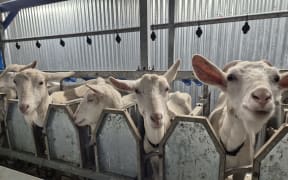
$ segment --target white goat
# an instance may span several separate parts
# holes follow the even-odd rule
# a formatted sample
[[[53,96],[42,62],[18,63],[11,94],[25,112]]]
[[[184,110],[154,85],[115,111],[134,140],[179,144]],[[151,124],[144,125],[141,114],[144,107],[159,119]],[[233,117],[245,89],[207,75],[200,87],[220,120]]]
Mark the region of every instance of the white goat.
[[[98,84],[86,84],[85,86],[90,89],[85,93],[84,97],[80,103],[74,115],[75,122],[78,126],[82,126],[89,125],[91,129],[92,135],[93,138],[94,136],[96,125],[103,110],[103,109],[108,108],[115,108],[120,109],[122,106],[121,94],[109,84],[101,83]]]
[[[191,106],[192,102],[192,98],[191,97],[188,93],[185,93],[177,91],[175,92],[169,93],[169,97],[167,103],[168,113],[169,111],[170,117],[172,117],[173,118],[178,115],[187,115],[191,113],[192,112],[192,108]]]
[[[19,72],[29,68],[35,68],[35,67],[37,64],[37,62],[35,61],[31,63],[26,65],[12,64],[8,65],[5,69],[0,75],[0,92],[1,92],[5,93],[8,99],[15,99],[17,96],[14,83],[13,80],[17,72]]]
[[[245,165],[251,165],[254,153],[255,135],[272,116],[275,110],[275,102],[280,100],[280,94],[283,89],[288,87],[288,74],[280,75],[278,70],[266,61],[257,61],[253,62],[245,61],[234,61],[226,66],[223,71],[204,57],[196,54],[192,59],[192,66],[197,77],[204,83],[218,87],[222,90],[217,106],[214,111],[210,114],[210,121],[226,151],[226,168],[233,168]],[[243,179],[245,174],[233,174],[233,179]]]
[[[118,80],[111,77],[110,78],[111,83],[118,88],[126,91],[135,92],[136,96],[136,102],[137,102],[140,114],[143,116],[144,120],[145,135],[144,140],[144,149],[146,153],[154,151],[158,149],[158,145],[162,139],[167,129],[170,125],[171,116],[168,108],[167,104],[169,97],[170,84],[175,78],[180,64],[180,60],[177,60],[175,64],[172,65],[164,75],[146,74],[140,78],[136,80]],[[154,179],[159,179],[159,157],[151,157],[151,163],[153,171],[153,175]]]
[[[64,90],[65,91],[57,91],[52,93],[51,95],[53,103],[60,103],[58,104],[66,103],[69,101],[76,99],[81,98],[85,95],[89,88],[85,85],[88,84],[96,84],[105,83],[105,81],[103,78],[99,77],[96,79],[90,80],[86,82],[78,87],[73,88]]]
[[[24,116],[25,119],[28,124],[32,125],[33,123],[40,127],[43,127],[44,120],[48,109],[49,104],[52,102],[52,98],[48,95],[47,83],[48,81],[59,80],[68,77],[72,76],[76,73],[72,72],[68,72],[48,73],[35,69],[27,69],[20,72],[15,76],[14,81],[19,100],[18,105],[20,110]]]

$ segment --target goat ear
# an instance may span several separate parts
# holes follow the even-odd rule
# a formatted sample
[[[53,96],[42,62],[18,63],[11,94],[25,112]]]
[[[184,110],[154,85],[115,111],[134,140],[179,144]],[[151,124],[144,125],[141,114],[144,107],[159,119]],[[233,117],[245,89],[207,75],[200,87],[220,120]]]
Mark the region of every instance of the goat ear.
[[[168,83],[171,83],[176,77],[177,73],[179,69],[180,64],[180,60],[178,59],[166,72],[163,76],[167,79]]]
[[[37,65],[37,61],[35,59],[33,62],[27,65],[27,68],[35,68]]]
[[[51,73],[47,73],[45,72],[44,74],[46,78],[47,81],[56,80],[61,80],[65,78],[70,77],[76,74],[74,73],[76,72],[63,72]]]
[[[102,97],[104,94],[104,93],[101,89],[91,85],[87,84],[85,85],[91,90],[98,96]]]
[[[88,89],[87,88],[86,84],[85,84],[83,85],[82,85],[73,89],[70,90],[66,90],[68,91],[72,91],[73,90],[75,93],[76,97],[81,98],[82,96],[83,98],[86,93]]]
[[[273,66],[269,61],[264,59],[264,60],[261,61],[265,63],[267,64],[267,65],[272,67]]]
[[[279,85],[280,89],[284,89],[282,90],[288,89],[288,73],[283,73],[281,76],[279,83]]]
[[[19,69],[20,67],[19,71],[23,71],[23,70],[31,68],[34,69],[36,67],[37,63],[37,61],[33,61],[32,63],[25,65],[20,65]]]
[[[194,55],[192,59],[192,65],[195,74],[199,80],[207,84],[212,85],[219,87],[223,90],[227,89],[226,88],[226,80],[224,74],[225,73],[221,70],[219,68],[204,57],[200,55]]]
[[[134,80],[120,80],[116,79],[113,77],[109,77],[109,80],[112,84],[113,85],[117,88],[121,90],[128,91],[134,91],[135,89],[136,81]]]
[[[35,68],[35,67],[37,63],[37,61],[33,61],[32,63],[26,65],[12,64],[8,65],[2,73],[1,72],[0,78],[6,74],[8,72],[19,72],[29,68]]]

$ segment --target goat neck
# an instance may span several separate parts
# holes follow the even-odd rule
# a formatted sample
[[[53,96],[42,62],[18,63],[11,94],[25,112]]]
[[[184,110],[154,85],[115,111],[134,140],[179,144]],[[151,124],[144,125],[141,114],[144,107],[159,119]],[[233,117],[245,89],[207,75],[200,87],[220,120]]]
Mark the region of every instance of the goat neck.
[[[169,119],[168,121],[164,121],[163,124],[163,126],[159,128],[152,128],[150,124],[147,124],[150,122],[144,121],[145,135],[145,136],[150,142],[151,143],[155,145],[159,144],[162,139],[164,136],[166,131],[170,125],[170,117],[167,116],[169,115],[164,115],[164,119]],[[165,117],[166,116],[168,117]]]
[[[48,95],[44,98],[43,99],[36,110],[28,114],[24,114],[24,117],[27,122],[31,125],[33,124],[33,121],[37,126],[42,127],[44,126],[44,123],[48,109],[50,103],[51,105],[52,101],[52,98],[47,94]]]
[[[227,151],[232,151],[238,148],[246,139],[248,135],[247,131],[243,122],[238,115],[235,114],[235,110],[231,108],[230,109],[226,106],[223,112],[223,117],[222,125],[219,130],[219,137],[223,143],[224,146]]]

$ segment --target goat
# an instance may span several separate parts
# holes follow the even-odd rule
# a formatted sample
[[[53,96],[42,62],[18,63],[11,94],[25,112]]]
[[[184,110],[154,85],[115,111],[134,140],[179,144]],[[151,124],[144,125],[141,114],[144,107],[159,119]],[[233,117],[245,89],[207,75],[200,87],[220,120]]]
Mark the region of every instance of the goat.
[[[104,83],[101,83],[97,84],[87,84],[85,85],[88,89],[85,94],[78,107],[74,115],[75,124],[79,126],[84,126],[88,125],[90,127],[92,136],[91,141],[91,143],[93,143],[95,134],[96,125],[98,121],[103,110],[103,109],[108,108],[115,108],[119,109],[122,107],[122,103],[121,94],[115,89],[111,85]]]
[[[45,118],[48,108],[49,104],[52,103],[52,98],[48,95],[47,83],[48,81],[59,80],[68,77],[72,76],[76,73],[72,72],[65,72],[51,73],[43,72],[37,69],[26,69],[16,74],[14,81],[19,101],[18,106],[25,119],[27,123],[31,125],[35,124],[40,127],[43,127]]]
[[[169,93],[169,97],[167,103],[168,113],[169,111],[170,117],[172,117],[173,118],[178,115],[187,115],[191,113],[192,112],[192,108],[191,106],[192,102],[192,98],[191,97],[188,93],[185,93],[177,91],[175,92]]]
[[[0,75],[0,92],[1,92],[5,93],[8,99],[15,99],[17,96],[14,83],[13,82],[13,78],[15,77],[16,73],[24,70],[30,68],[35,68],[35,67],[37,64],[36,60],[31,63],[26,65],[12,64],[8,65],[5,69]]]
[[[170,84],[175,78],[180,64],[180,60],[177,60],[167,71],[164,75],[146,74],[140,78],[136,80],[118,80],[112,77],[109,78],[111,82],[114,86],[118,88],[126,91],[135,92],[136,100],[139,110],[140,114],[143,116],[144,120],[145,135],[144,138],[144,151],[147,153],[157,150],[158,146],[170,124],[171,117],[168,109],[167,104],[169,97]],[[151,163],[153,171],[153,179],[159,179],[159,157],[151,157]]]
[[[105,83],[105,81],[103,78],[99,77],[96,79],[90,80],[86,82],[78,87],[73,88],[64,90],[65,91],[57,91],[52,93],[51,95],[53,103],[60,103],[58,104],[66,103],[69,101],[76,99],[81,98],[85,95],[89,88],[85,85],[88,84],[96,84]]]
[[[226,168],[235,168],[241,166],[253,164],[252,163],[254,153],[255,135],[273,115],[275,110],[275,102],[280,100],[281,91],[288,87],[288,74],[280,75],[278,70],[266,61],[262,60],[253,62],[249,61],[233,61],[226,66],[222,72],[218,67],[201,55],[194,55],[192,59],[192,64],[195,74],[199,80],[206,84],[218,87],[222,92],[219,97],[216,109],[210,114],[209,119],[226,152]],[[245,175],[244,173],[233,174],[233,179],[243,179]]]

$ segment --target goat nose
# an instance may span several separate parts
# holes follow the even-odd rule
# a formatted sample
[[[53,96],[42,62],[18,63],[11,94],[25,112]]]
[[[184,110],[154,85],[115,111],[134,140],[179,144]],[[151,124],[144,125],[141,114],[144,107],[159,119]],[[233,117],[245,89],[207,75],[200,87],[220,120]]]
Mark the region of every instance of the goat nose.
[[[271,99],[272,95],[268,89],[264,88],[260,88],[256,89],[254,92],[253,91],[251,95],[254,101],[255,101],[261,105],[263,106],[267,104]]]
[[[24,113],[26,112],[29,107],[29,104],[21,104],[20,107],[19,107],[21,112]]]
[[[151,120],[155,122],[160,121],[163,117],[164,116],[160,113],[153,113],[151,116]]]

